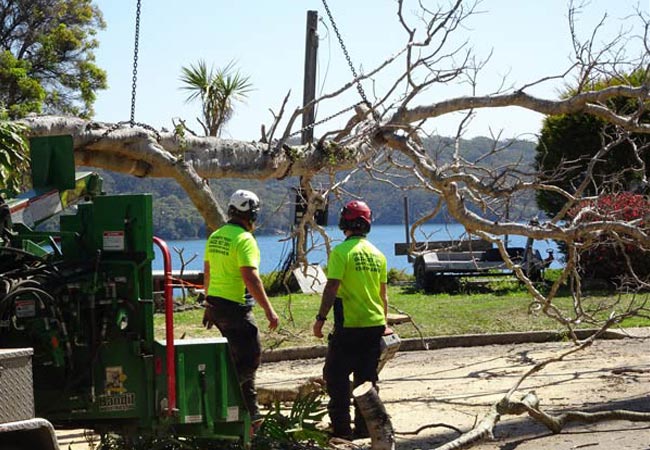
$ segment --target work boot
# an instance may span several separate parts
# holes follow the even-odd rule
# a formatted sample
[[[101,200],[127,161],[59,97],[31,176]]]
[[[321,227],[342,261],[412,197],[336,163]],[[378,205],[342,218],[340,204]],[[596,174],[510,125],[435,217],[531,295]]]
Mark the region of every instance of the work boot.
[[[331,433],[329,434],[333,437],[344,439],[350,441],[353,439],[353,433],[351,427],[348,423],[344,424],[343,423],[339,424],[332,424]]]
[[[363,417],[361,420],[355,420],[355,425],[353,434],[353,438],[354,440],[359,439],[363,439],[368,438],[370,437],[368,429],[364,419],[363,421]]]
[[[241,384],[243,399],[246,407],[251,417],[251,421],[261,417],[258,404],[257,403],[257,394],[254,381],[249,379]]]
[[[353,435],[354,439],[362,439],[370,437],[367,425],[363,416],[362,417],[358,408],[355,410],[354,431]]]
[[[370,437],[368,429],[366,428],[358,429],[360,428],[355,428],[352,436],[352,440],[365,439]]]

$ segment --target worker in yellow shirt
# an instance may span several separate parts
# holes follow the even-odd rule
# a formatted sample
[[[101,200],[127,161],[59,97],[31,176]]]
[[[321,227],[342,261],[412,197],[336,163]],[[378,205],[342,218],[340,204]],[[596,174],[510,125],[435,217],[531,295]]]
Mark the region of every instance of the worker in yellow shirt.
[[[321,304],[313,326],[313,334],[317,337],[323,337],[322,329],[330,309],[334,309],[334,328],[328,339],[328,349],[323,373],[329,398],[328,411],[332,426],[332,435],[347,439],[368,437],[367,427],[359,409],[355,407],[354,434],[351,427],[349,375],[353,373],[353,382],[355,387],[367,381],[375,384],[378,378],[377,371],[382,336],[392,332],[386,325],[388,301],[386,284],[387,280],[386,258],[366,237],[371,227],[371,210],[364,201],[351,201],[341,210],[339,226],[346,236],[346,240],[334,248],[330,254],[327,269],[327,282],[322,295]]]
[[[228,340],[241,387],[245,403],[253,421],[260,418],[255,387],[256,372],[261,362],[261,347],[258,328],[251,310],[256,301],[263,309],[271,331],[278,327],[279,318],[268,298],[259,274],[260,254],[259,248],[252,233],[261,202],[255,193],[245,190],[237,190],[230,198],[228,206],[229,221],[209,236],[207,241],[204,262],[204,284],[206,288],[206,306],[203,323],[208,329],[214,324]]]

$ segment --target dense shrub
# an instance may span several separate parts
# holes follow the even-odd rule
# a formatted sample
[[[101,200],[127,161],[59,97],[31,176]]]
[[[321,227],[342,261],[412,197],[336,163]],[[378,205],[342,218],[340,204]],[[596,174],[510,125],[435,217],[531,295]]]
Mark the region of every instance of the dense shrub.
[[[650,278],[650,252],[643,250],[635,242],[621,242],[608,233],[604,234],[591,242],[583,242],[580,248],[580,270],[585,278],[613,281],[629,274],[625,254],[629,258],[632,267],[637,276],[643,279]],[[574,219],[578,216],[577,223],[600,221],[627,221],[640,220],[640,226],[645,229],[650,228],[646,218],[650,216],[650,200],[644,196],[627,192],[604,195],[593,201],[586,201],[569,211],[569,218]]]
[[[271,297],[278,296],[287,295],[287,294],[300,292],[300,287],[294,276],[290,276],[285,280],[286,272],[280,271],[274,271],[266,274],[260,274],[267,295]]]
[[[390,268],[387,274],[388,284],[397,284],[401,282],[407,282],[414,281],[414,275],[406,273],[404,269],[401,270],[393,268]]]
[[[602,119],[587,113],[574,113],[570,114],[549,115],[544,120],[535,155],[535,167],[541,175],[541,180],[548,184],[560,187],[570,193],[574,192],[577,185],[584,180],[587,167],[592,158],[606,145],[611,146],[610,150],[599,157],[598,161],[591,169],[589,176],[590,182],[585,188],[584,195],[595,196],[605,188],[612,190],[630,190],[641,184],[643,178],[650,175],[650,154],[643,152],[637,156],[635,148],[641,148],[650,142],[650,137],[642,134],[630,134],[630,140],[624,140],[614,144],[620,134],[615,126]],[[595,80],[594,84],[585,88],[588,90],[597,91],[629,83],[634,86],[643,86],[647,77],[647,72],[643,69],[632,72]],[[558,213],[564,207],[566,198],[553,190],[537,190],[536,197],[537,205],[551,217]],[[634,115],[639,106],[635,100],[622,96],[618,96],[606,101],[607,107],[622,115]],[[565,98],[580,93],[573,87],[569,87],[560,95]],[[650,122],[650,115],[646,109],[639,117],[640,122],[646,124]]]

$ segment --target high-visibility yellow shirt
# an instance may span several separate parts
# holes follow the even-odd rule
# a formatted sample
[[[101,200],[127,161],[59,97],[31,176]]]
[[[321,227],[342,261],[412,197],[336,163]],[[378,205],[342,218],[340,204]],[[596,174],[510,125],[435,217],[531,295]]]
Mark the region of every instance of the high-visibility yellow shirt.
[[[343,328],[361,328],[385,325],[384,305],[380,295],[380,285],[387,282],[386,258],[376,247],[363,237],[359,236],[350,236],[345,241],[334,248],[330,255],[327,272],[328,279],[340,280],[340,285],[336,296],[342,299],[343,313]]]
[[[260,254],[258,245],[253,235],[242,227],[236,224],[229,223],[221,227],[210,235],[207,241],[204,259],[210,264],[209,284],[206,295],[221,297],[244,305],[246,288],[240,272],[240,267],[252,267],[258,269],[260,262]]]

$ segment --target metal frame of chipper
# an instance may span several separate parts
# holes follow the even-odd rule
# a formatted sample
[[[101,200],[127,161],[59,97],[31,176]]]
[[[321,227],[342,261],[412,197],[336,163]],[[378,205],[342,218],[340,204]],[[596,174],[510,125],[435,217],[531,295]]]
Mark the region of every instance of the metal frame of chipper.
[[[170,257],[165,243],[152,235],[152,198],[149,194],[126,195],[101,195],[101,180],[96,173],[75,173],[71,136],[55,136],[30,140],[33,190],[1,205],[0,226],[0,348],[33,348],[33,381],[35,414],[62,428],[79,427],[130,434],[163,433],[209,439],[238,439],[248,444],[250,417],[245,407],[226,340],[222,338],[174,340]],[[161,248],[165,265],[166,341],[154,339],[152,276],[153,242]],[[39,231],[38,225],[58,213],[60,226],[57,231]],[[75,203],[74,211],[62,210]]]

